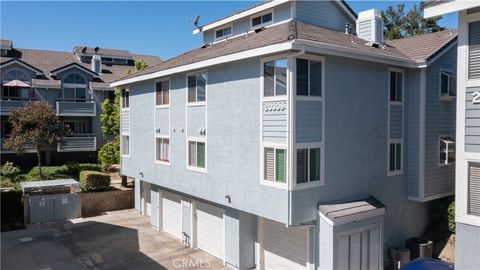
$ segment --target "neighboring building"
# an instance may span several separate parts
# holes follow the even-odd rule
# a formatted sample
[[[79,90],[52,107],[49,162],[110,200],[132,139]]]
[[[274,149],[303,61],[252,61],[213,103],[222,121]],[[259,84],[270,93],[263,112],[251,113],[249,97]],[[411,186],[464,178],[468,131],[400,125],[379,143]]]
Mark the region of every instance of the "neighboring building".
[[[25,165],[35,164],[34,149],[29,149],[26,154],[19,156],[3,147],[4,139],[10,135],[11,125],[8,120],[11,110],[23,106],[28,101],[46,101],[52,106],[61,120],[62,124],[68,126],[72,132],[57,147],[43,151],[44,161],[55,163],[70,161],[96,161],[96,153],[105,141],[101,133],[101,103],[107,98],[113,101],[114,95],[114,89],[109,86],[109,82],[126,75],[127,70],[135,71],[134,60],[143,60],[150,65],[154,65],[160,62],[159,57],[132,54],[125,50],[97,49],[86,47],[75,47],[71,53],[65,52],[15,48],[10,40],[0,40],[1,98],[0,102],[1,136],[1,162],[11,161]]]
[[[310,1],[269,1],[193,30],[203,34],[205,45],[112,83],[122,88],[121,142],[121,173],[135,178],[136,209],[151,217],[152,225],[191,246],[203,249],[235,268],[246,269],[254,267],[272,269],[380,269],[387,264],[389,248],[403,246],[407,238],[422,235],[428,223],[429,206],[436,204],[433,200],[454,194],[455,120],[456,31],[446,31],[383,43],[382,21],[377,11],[371,10],[356,15],[344,2]]]
[[[454,12],[458,12],[458,40],[459,44],[458,49],[457,71],[458,77],[457,83],[458,95],[456,100],[457,110],[456,126],[457,142],[456,183],[456,214],[455,269],[480,269],[480,145],[480,1],[439,1],[429,2],[425,10],[425,17],[432,17]]]

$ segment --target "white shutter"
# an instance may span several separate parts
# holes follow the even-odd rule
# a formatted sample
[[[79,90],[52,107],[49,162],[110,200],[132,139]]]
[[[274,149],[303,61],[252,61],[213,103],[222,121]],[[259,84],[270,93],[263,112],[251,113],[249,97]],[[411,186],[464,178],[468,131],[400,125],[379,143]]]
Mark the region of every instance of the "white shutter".
[[[197,147],[196,142],[189,142],[189,165],[192,166],[196,166],[197,164]]]
[[[274,149],[272,148],[264,148],[264,176],[265,180],[274,181]]]
[[[468,180],[468,213],[474,215],[480,216],[480,163],[469,163]]]
[[[468,41],[469,45],[468,60],[468,79],[476,79],[480,78],[480,21],[476,21],[469,24],[469,34]]]

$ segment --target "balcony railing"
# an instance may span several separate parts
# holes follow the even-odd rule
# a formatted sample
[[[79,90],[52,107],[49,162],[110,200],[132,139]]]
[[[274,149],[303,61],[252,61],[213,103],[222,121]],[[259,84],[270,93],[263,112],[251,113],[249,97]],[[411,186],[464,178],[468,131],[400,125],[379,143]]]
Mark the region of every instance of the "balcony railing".
[[[94,100],[90,99],[58,99],[56,103],[56,111],[58,116],[96,116],[96,108]]]
[[[4,147],[5,141],[6,138],[0,138],[0,150],[2,154],[13,153],[14,153],[14,151],[10,149],[8,149]],[[32,153],[36,152],[34,145],[26,145],[25,148],[25,153]]]
[[[25,106],[26,103],[34,101],[38,101],[35,99],[12,99],[2,98],[0,101],[0,115],[10,115],[12,110],[18,108]]]
[[[67,152],[88,151],[97,151],[96,138],[94,134],[72,134],[72,135],[65,137],[62,142],[58,144],[57,149],[58,152]]]

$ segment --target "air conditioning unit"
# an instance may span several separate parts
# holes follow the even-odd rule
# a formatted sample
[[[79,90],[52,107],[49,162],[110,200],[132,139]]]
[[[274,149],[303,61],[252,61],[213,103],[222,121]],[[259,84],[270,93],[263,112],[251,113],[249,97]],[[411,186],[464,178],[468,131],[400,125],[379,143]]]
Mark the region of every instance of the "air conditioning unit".
[[[410,250],[406,248],[394,248],[390,249],[390,257],[393,262],[393,269],[398,270],[404,265],[410,261]]]

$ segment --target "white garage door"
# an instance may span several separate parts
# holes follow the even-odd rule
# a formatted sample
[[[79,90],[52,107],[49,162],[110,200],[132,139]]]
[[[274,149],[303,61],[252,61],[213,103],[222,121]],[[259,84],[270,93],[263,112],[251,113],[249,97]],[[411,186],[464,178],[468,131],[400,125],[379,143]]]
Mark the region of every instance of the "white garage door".
[[[265,220],[264,227],[264,254],[265,268],[268,269],[282,270],[289,269],[306,269],[308,258],[308,235],[309,231],[308,227],[291,227],[287,228],[284,224],[275,221]]]
[[[151,184],[147,182],[143,181],[142,180],[143,186],[142,192],[143,212],[141,212],[145,215],[151,216]]]
[[[224,252],[224,225],[223,218],[224,210],[220,208],[209,205],[202,203],[198,202],[196,207],[197,211],[197,247],[223,260]]]
[[[181,196],[179,195],[168,192],[163,192],[162,207],[163,207],[162,212],[163,231],[164,231],[177,238],[181,239],[181,226],[182,228],[181,219],[182,210],[181,207]]]
[[[381,251],[381,232],[380,227],[373,228],[349,234],[340,235],[338,239],[338,258],[337,269],[347,269],[370,270],[380,269]]]

